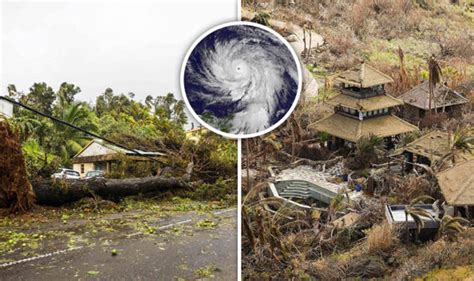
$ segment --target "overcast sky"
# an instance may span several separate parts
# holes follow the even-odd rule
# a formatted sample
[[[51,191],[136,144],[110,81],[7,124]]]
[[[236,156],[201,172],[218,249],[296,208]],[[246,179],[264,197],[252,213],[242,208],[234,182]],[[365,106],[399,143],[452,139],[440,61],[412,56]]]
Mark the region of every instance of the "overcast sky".
[[[80,86],[83,92],[76,97],[81,100],[92,101],[109,86],[117,93],[135,92],[137,99],[142,100],[149,94],[156,95],[163,95],[169,92],[179,95],[179,74],[183,58],[188,48],[200,34],[216,24],[237,20],[237,0],[177,0],[143,1],[22,1],[2,1],[1,14],[1,43],[0,94],[6,94],[6,85],[15,83],[17,90],[26,92],[34,82],[45,82],[55,89],[64,81]]]

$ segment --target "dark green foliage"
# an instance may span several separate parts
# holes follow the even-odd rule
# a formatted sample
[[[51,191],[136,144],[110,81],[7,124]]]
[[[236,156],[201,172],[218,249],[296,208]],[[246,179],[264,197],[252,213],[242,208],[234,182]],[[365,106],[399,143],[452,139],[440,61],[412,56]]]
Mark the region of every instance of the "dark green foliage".
[[[361,137],[356,144],[356,147],[353,153],[354,155],[353,159],[348,164],[349,167],[354,170],[358,170],[366,168],[372,163],[376,163],[378,158],[383,155],[384,151],[384,143],[383,139],[374,135],[370,135],[366,137]]]
[[[110,87],[97,97],[95,105],[74,100],[76,96],[81,90],[78,86],[63,82],[56,93],[47,83],[35,83],[28,93],[17,92],[15,85],[8,85],[9,96],[45,113],[129,147],[146,151],[157,151],[166,153],[170,156],[157,162],[143,161],[135,161],[125,158],[113,164],[113,171],[109,176],[118,178],[151,176],[160,174],[164,167],[172,176],[181,176],[189,163],[194,161],[193,180],[204,180],[211,183],[223,176],[235,177],[237,153],[235,141],[227,140],[205,130],[198,142],[187,139],[184,128],[187,121],[184,101],[176,99],[172,93],[162,96],[148,96],[144,104],[134,99],[134,93],[116,94]],[[23,109],[15,109],[15,116],[12,120],[12,124],[19,133],[19,139],[23,143],[29,177],[48,176],[59,166],[72,167],[71,158],[90,141],[90,137],[81,132],[52,121]]]
[[[198,200],[202,200],[217,201],[225,199],[231,199],[234,204],[237,197],[236,190],[236,183],[235,179],[225,180],[219,178],[216,182],[211,184],[207,183],[202,184],[198,187],[195,190],[192,194],[192,198]]]

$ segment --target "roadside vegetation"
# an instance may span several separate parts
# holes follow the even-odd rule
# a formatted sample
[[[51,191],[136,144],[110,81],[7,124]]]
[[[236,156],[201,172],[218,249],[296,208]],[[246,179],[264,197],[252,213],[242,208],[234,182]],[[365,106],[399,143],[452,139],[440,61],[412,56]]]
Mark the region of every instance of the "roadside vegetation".
[[[17,91],[14,85],[8,86],[8,97],[49,115],[133,149],[163,152],[167,157],[147,163],[132,161],[125,157],[116,165],[117,169],[105,175],[106,179],[123,179],[159,176],[165,178],[178,178],[185,183],[186,188],[122,197],[111,202],[93,194],[75,202],[53,207],[37,204],[34,186],[37,182],[50,182],[51,174],[60,167],[72,168],[71,158],[92,139],[85,134],[19,107],[15,106],[13,119],[0,120],[0,239],[0,265],[58,250],[72,250],[76,248],[98,245],[115,255],[121,254],[110,247],[110,241],[138,236],[163,235],[178,237],[218,227],[222,219],[212,214],[218,210],[235,207],[236,201],[237,146],[235,141],[226,139],[206,130],[200,132],[197,139],[186,138],[185,124],[188,122],[183,101],[177,99],[170,93],[164,96],[149,96],[143,101],[138,101],[133,93],[119,94],[108,88],[91,103],[76,100],[81,90],[78,86],[64,83],[56,90],[44,83],[36,83],[26,92]],[[160,225],[176,217],[193,215],[200,219],[196,224],[180,225],[160,230]],[[55,181],[50,189],[59,193],[71,188],[68,182]],[[197,275],[210,275],[214,269],[205,269]],[[166,245],[159,245],[163,250]]]

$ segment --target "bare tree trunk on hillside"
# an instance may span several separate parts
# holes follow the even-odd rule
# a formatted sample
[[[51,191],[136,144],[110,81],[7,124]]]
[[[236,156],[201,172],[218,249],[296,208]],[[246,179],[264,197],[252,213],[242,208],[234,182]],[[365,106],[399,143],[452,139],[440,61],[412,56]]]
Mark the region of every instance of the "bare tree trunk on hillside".
[[[302,56],[305,56],[306,54],[307,49],[306,46],[306,30],[304,26],[303,27],[303,39],[304,47],[303,51]]]
[[[434,90],[437,84],[441,82],[442,76],[442,72],[440,67],[434,56],[435,55],[432,55],[428,62],[429,72],[429,114],[431,117],[432,113],[432,102],[436,109],[436,107],[434,97]]]
[[[307,58],[310,58],[312,46],[312,29],[310,29],[309,32],[309,45]]]

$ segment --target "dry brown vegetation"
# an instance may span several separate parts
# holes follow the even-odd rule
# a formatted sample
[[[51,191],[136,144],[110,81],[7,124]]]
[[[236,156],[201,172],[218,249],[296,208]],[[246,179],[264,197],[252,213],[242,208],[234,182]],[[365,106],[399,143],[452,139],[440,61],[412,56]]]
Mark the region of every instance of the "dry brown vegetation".
[[[393,246],[395,241],[391,226],[387,223],[382,223],[384,224],[374,226],[370,231],[367,236],[367,244],[369,253],[373,253],[384,252],[388,250]]]
[[[355,148],[344,148],[334,152],[322,146],[329,136],[311,131],[306,126],[333,112],[323,104],[331,88],[322,88],[317,99],[307,98],[301,101],[291,118],[270,135],[243,141],[243,174],[245,178],[247,168],[252,170],[251,180],[243,180],[244,199],[243,226],[243,279],[309,279],[334,280],[379,278],[398,280],[410,280],[436,270],[471,265],[474,248],[474,234],[472,227],[460,234],[440,236],[428,241],[406,242],[405,230],[391,227],[384,219],[384,204],[407,204],[419,196],[427,195],[442,201],[443,197],[434,175],[438,170],[453,164],[447,159],[431,167],[419,166],[418,173],[408,175],[391,171],[386,167],[373,168],[371,164],[386,163],[388,151],[374,149],[375,139]],[[304,60],[320,83],[326,79],[329,86],[334,75],[364,60],[394,78],[395,83],[387,89],[390,94],[397,96],[428,78],[428,60],[433,53],[443,72],[443,81],[470,99],[471,103],[464,108],[460,118],[449,118],[444,114],[434,114],[421,121],[423,127],[436,127],[444,131],[454,132],[472,128],[474,120],[472,111],[474,98],[473,35],[474,25],[471,1],[389,0],[296,0],[294,6],[288,1],[248,1],[243,2],[246,9],[268,12],[271,18],[302,26],[308,22],[325,40],[325,45],[316,49]],[[345,165],[369,179],[372,190],[363,190],[369,198],[359,203],[350,203],[338,197],[329,208],[309,211],[291,209],[274,199],[261,200],[259,193],[264,194],[269,180],[267,166],[286,168],[304,164],[316,167],[323,165],[328,168],[337,157],[345,158]],[[354,225],[340,229],[333,227],[332,222],[350,212],[354,212],[362,216]],[[406,144],[429,131],[423,130],[416,135],[407,135],[399,141]],[[279,210],[276,214],[268,211],[267,205]]]
[[[296,5],[272,5],[272,1],[250,1],[246,8],[268,11],[273,18],[298,24],[310,21],[315,31],[324,37],[326,44],[312,52],[313,56],[307,62],[317,65],[319,70],[334,72],[347,69],[364,60],[369,62],[381,70],[391,75],[396,81],[391,90],[391,94],[398,95],[408,86],[416,85],[423,79],[427,79],[427,59],[434,53],[443,68],[444,80],[452,87],[473,79],[474,75],[473,59],[474,55],[473,35],[474,20],[472,3],[468,1],[454,2],[450,1],[398,0],[338,0],[334,1],[322,0],[295,0]],[[406,86],[400,85],[398,78],[400,63],[398,57],[399,47],[405,52]]]

